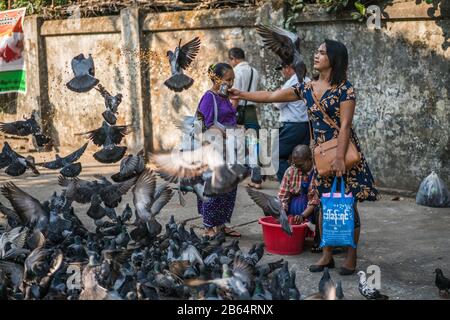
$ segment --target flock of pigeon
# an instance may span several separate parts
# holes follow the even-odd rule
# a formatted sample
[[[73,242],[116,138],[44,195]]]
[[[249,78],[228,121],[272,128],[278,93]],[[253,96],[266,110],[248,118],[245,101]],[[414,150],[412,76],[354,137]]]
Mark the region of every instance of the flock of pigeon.
[[[315,294],[303,298],[296,284],[296,275],[283,260],[267,263],[259,263],[264,254],[264,244],[256,244],[247,252],[240,249],[238,239],[227,244],[223,232],[211,237],[197,235],[192,227],[188,232],[184,223],[177,223],[172,215],[164,230],[156,217],[177,191],[181,205],[185,205],[184,194],[191,192],[202,200],[214,195],[228,192],[249,175],[249,168],[244,165],[227,165],[212,143],[199,145],[193,150],[182,147],[177,155],[155,154],[149,158],[155,170],[146,167],[143,151],[125,156],[127,148],[119,145],[131,126],[116,125],[119,106],[122,100],[122,94],[112,95],[96,79],[93,59],[80,54],[72,60],[73,78],[66,84],[69,89],[78,93],[88,92],[94,88],[102,95],[106,108],[102,115],[104,120],[100,128],[79,135],[87,136],[100,149],[92,156],[101,163],[114,163],[120,161],[120,170],[109,178],[97,175],[94,180],[85,180],[78,177],[82,170],[81,163],[77,162],[86,150],[88,143],[65,157],[55,156],[55,161],[35,163],[34,158],[20,156],[6,141],[0,156],[0,165],[10,177],[22,175],[29,169],[38,175],[37,166],[59,171],[58,184],[64,189],[60,194],[56,192],[43,203],[10,182],[0,187],[0,193],[10,202],[10,207],[0,203],[0,213],[4,216],[0,220],[0,299],[105,299],[150,300],[174,298],[215,300],[220,299],[249,299],[260,300],[283,299],[327,300],[344,299],[342,283],[335,284],[326,268]],[[282,60],[293,63],[300,79],[304,77],[304,66],[299,50],[299,40],[296,35],[279,28],[262,26],[257,28],[267,46],[278,54]],[[194,81],[183,73],[195,58],[200,46],[200,39],[195,39],[167,53],[173,74],[164,84],[172,90],[179,92],[190,87]],[[5,133],[20,136],[33,135],[39,147],[49,142],[32,115],[28,120],[0,124],[0,130]],[[286,233],[292,232],[286,215],[276,198],[248,188],[249,195],[264,212],[278,218]],[[359,292],[368,299],[388,299],[376,289],[367,284],[365,274],[361,271],[359,275]],[[89,231],[75,212],[74,203],[90,204],[86,214],[93,222],[96,231]],[[448,292],[450,283],[440,270],[436,270],[436,284],[442,292]],[[123,198],[131,189],[133,205],[127,204],[121,214],[116,211]],[[192,129],[190,123],[180,123],[183,133],[190,133]],[[158,176],[164,181],[158,183]]]

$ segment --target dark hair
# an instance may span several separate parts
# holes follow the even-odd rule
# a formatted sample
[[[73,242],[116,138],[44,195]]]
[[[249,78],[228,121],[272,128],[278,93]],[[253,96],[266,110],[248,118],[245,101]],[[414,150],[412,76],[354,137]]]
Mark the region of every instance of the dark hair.
[[[215,79],[222,79],[225,74],[228,70],[233,70],[232,66],[226,63],[216,63],[218,64],[213,64],[209,66],[208,70],[208,74],[211,80],[214,82]]]
[[[312,153],[310,147],[306,145],[298,145],[293,149],[292,153],[292,157],[296,157],[302,160],[311,160],[312,158]]]
[[[332,40],[326,39],[325,42],[327,53],[328,58],[330,62],[330,65],[332,69],[331,74],[330,85],[339,85],[347,79],[348,59],[348,52],[346,46],[340,42]]]
[[[229,59],[234,58],[242,60],[246,59],[245,58],[245,54],[243,50],[243,49],[237,47],[233,47],[228,51]]]

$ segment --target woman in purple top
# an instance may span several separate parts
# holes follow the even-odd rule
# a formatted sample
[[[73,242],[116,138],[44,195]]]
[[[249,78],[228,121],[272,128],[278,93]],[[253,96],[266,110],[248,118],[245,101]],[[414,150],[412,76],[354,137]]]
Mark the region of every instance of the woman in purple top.
[[[228,98],[220,94],[221,85],[227,85],[229,89],[233,86],[234,76],[233,68],[225,63],[218,63],[209,67],[208,74],[212,82],[212,87],[201,98],[198,108],[198,115],[203,121],[206,130],[213,126],[221,128],[222,126],[231,127],[236,126],[236,110],[233,106]],[[212,236],[221,231],[228,236],[240,237],[239,233],[225,226],[225,223],[229,223],[233,212],[236,198],[236,187],[233,191],[223,194],[211,197],[204,201],[198,200],[197,205],[199,214],[203,216],[203,223],[205,227],[205,235]],[[215,102],[217,106],[217,115],[215,123]],[[227,93],[227,88],[224,88],[223,92]]]

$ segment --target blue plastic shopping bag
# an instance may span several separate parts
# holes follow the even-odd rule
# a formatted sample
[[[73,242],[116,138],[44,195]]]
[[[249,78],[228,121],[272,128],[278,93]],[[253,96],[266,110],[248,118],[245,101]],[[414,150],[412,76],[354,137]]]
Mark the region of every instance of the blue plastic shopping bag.
[[[351,193],[345,196],[345,187],[344,178],[341,178],[341,192],[336,194],[337,178],[336,176],[333,183],[330,194],[322,194],[321,200],[323,213],[322,228],[322,237],[320,247],[333,246],[350,246],[355,248],[356,246],[354,242],[354,199]]]

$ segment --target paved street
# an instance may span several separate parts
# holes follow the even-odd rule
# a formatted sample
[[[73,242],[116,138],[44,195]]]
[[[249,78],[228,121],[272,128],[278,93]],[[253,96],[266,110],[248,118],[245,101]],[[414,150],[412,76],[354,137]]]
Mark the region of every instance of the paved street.
[[[449,234],[450,226],[450,209],[429,208],[417,206],[412,198],[403,198],[398,201],[392,201],[393,196],[383,194],[383,199],[375,203],[364,203],[360,205],[362,228],[358,264],[358,268],[365,271],[369,265],[378,265],[381,269],[381,291],[394,299],[438,299],[438,290],[434,286],[434,269],[440,266],[446,276],[450,276]],[[241,248],[248,248],[254,243],[262,241],[262,230],[257,221],[262,215],[261,210],[250,200],[242,183],[238,190],[237,203],[231,225],[243,235],[240,241]],[[296,256],[281,256],[266,254],[262,261],[272,261],[282,258],[288,260],[290,268],[296,270],[298,286],[303,296],[315,293],[321,274],[311,274],[306,268],[318,259],[319,255],[310,253],[308,242],[303,253]],[[61,189],[57,184],[57,174],[43,169],[41,175],[36,177],[29,173],[21,177],[10,179],[3,174],[0,177],[0,184],[10,180],[41,201],[47,199],[55,189],[58,193]],[[197,214],[194,196],[190,194],[186,196],[187,203],[185,207],[180,207],[176,194],[158,217],[163,224],[169,219],[170,215],[174,215],[177,221],[188,220],[187,225],[201,228],[201,220]],[[90,156],[85,154],[81,160],[84,167],[80,178],[92,178],[94,174],[100,173],[107,176],[117,171],[118,166],[106,166],[88,161]],[[334,281],[341,279],[346,299],[361,299],[357,287],[357,275],[342,277],[333,269],[331,274]],[[88,205],[76,205],[76,212],[85,225],[92,228],[92,220],[85,215]],[[263,191],[275,195],[277,191],[277,182],[265,182]],[[131,191],[121,204],[118,211],[122,210],[127,202],[132,203]],[[339,255],[334,258],[338,267],[343,262],[343,256]],[[9,205],[8,201],[0,195],[0,202]],[[201,229],[195,229],[200,233]]]

